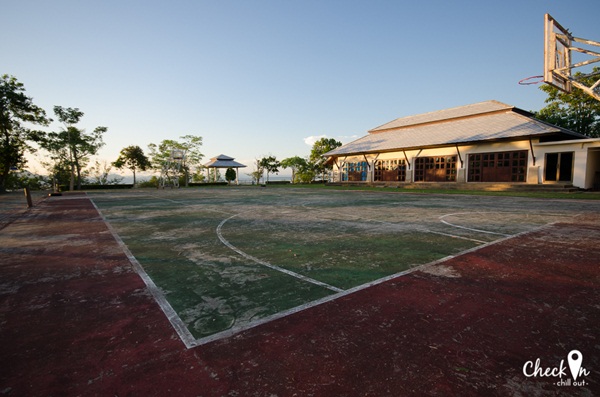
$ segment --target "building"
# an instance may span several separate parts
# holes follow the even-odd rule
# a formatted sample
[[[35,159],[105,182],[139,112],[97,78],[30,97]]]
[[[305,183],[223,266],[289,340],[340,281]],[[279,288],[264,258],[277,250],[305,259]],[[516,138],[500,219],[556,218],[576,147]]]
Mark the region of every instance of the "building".
[[[325,154],[334,168],[333,181],[345,183],[395,184],[436,182],[453,183],[473,183],[496,182],[522,184],[539,184],[562,183],[585,189],[598,188],[600,172],[600,139],[591,139],[581,134],[537,120],[530,112],[496,101],[487,101],[469,105],[396,119],[373,129],[365,136]]]

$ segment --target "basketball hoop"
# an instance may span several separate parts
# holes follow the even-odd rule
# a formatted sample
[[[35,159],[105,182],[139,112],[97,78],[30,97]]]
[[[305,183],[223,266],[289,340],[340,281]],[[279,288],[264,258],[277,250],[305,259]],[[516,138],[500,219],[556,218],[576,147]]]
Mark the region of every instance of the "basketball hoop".
[[[533,76],[522,79],[517,83],[520,85],[533,85],[541,83],[545,82],[544,81],[544,76]]]
[[[564,28],[548,14],[544,16],[544,82],[555,87],[563,92],[570,93],[573,86],[600,101],[600,79],[592,77],[597,76],[597,72],[584,69],[589,65],[600,61],[600,42],[574,36],[569,30]],[[589,82],[582,81],[584,78],[594,78]]]

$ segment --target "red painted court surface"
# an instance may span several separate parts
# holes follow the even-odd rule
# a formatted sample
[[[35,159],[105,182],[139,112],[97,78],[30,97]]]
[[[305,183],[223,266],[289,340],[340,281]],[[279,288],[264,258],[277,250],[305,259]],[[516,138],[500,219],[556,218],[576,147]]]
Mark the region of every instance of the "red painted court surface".
[[[91,202],[83,195],[48,198],[0,227],[0,396],[393,396],[414,395],[509,396],[600,395],[600,212],[596,211],[495,242],[389,280],[219,340],[187,349]],[[567,355],[574,349],[581,353],[578,376],[573,380]]]

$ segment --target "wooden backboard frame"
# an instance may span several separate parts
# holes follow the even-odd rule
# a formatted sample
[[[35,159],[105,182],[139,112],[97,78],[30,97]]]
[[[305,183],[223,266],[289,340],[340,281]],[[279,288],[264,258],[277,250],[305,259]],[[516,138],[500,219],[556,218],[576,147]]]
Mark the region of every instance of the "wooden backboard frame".
[[[571,71],[570,65],[571,53],[570,49],[572,38],[569,32],[565,29],[548,14],[545,14],[545,43],[544,54],[545,58],[544,73],[544,81],[549,84],[565,92],[571,92],[572,86],[569,79]]]
[[[600,62],[600,43],[598,42],[573,36],[568,30],[564,28],[553,18],[549,14],[545,14],[544,70],[544,82],[553,86],[567,93],[571,92],[572,87],[577,87],[596,99],[600,101],[600,78],[596,78],[600,73],[596,72],[588,73],[583,73],[580,68],[574,79],[573,72],[576,68],[584,67],[596,62]],[[589,59],[579,62],[574,62],[572,55],[572,51],[589,57]],[[582,83],[582,78],[586,78],[588,85]],[[592,81],[591,85],[588,80]]]

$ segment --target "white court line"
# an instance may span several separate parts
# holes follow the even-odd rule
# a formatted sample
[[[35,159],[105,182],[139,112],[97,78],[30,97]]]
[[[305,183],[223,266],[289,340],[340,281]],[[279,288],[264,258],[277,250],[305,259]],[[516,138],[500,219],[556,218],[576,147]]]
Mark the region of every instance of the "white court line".
[[[115,240],[128,258],[134,269],[142,279],[146,285],[149,291],[177,333],[187,349],[198,345],[196,338],[190,332],[185,324],[167,300],[165,296],[162,292],[156,285],[137,260],[104,216],[93,200],[89,198],[95,208]]]
[[[452,255],[394,274],[345,290],[333,287],[337,293],[272,315],[247,324],[231,328],[202,338],[196,339],[189,331],[187,327],[166,299],[163,293],[155,284],[100,211],[92,199],[91,201],[111,233],[136,270],[184,344],[188,349],[232,336],[238,333],[311,308],[337,299],[371,287],[400,277],[430,266],[445,262],[456,257],[472,252],[531,231],[524,232],[513,236],[508,235],[504,238],[491,242],[487,242],[481,245],[462,252],[457,255]],[[222,242],[231,249],[243,256],[256,262],[279,271],[290,272],[284,269],[279,268],[243,252],[223,238]],[[148,196],[186,206],[196,206],[153,195]],[[221,228],[226,222],[240,214],[235,214],[224,220],[218,227],[218,237],[222,239]],[[393,223],[372,219],[371,221],[393,225]],[[319,209],[303,206],[310,210],[325,211]],[[465,238],[459,236],[447,235],[451,237]],[[227,213],[223,211],[210,210],[216,212]],[[309,278],[298,274],[296,274],[305,279]],[[438,232],[427,231],[432,233],[443,234]],[[317,283],[324,284],[315,279]],[[353,216],[359,219],[365,219],[359,217]]]
[[[473,214],[473,212],[463,212],[461,213],[457,213],[447,214],[439,217],[439,220],[443,223],[449,226],[453,227],[482,233],[498,235],[508,237],[514,236],[509,234],[508,234],[489,231],[462,226],[453,224],[442,219],[448,216],[458,215]]]
[[[550,225],[544,225],[539,228],[512,235],[507,235],[503,238],[463,251],[456,255],[451,255],[429,263],[425,264],[360,285],[347,290],[341,290],[337,293],[272,315],[241,326],[234,327],[202,338],[196,339],[192,336],[187,327],[167,301],[164,295],[150,278],[100,211],[92,199],[90,199],[114,238],[125,253],[136,271],[144,281],[155,299],[169,320],[187,349],[232,336],[238,333],[305,310],[337,299],[371,287],[400,277],[433,265],[439,264],[460,256],[470,253],[515,237],[548,227]],[[221,226],[228,220],[238,215],[236,214],[223,221]],[[186,204],[167,199],[182,205]]]
[[[165,296],[145,271],[143,267],[137,260],[91,198],[87,197],[96,209],[115,240],[128,258],[134,269],[142,279],[153,297],[186,347],[191,348],[234,335],[244,330],[252,328],[286,316],[316,305],[324,302],[318,301],[312,302],[281,312],[275,314],[245,325],[235,327],[201,338],[197,339],[191,334],[183,321],[167,300]],[[217,234],[222,243],[239,254],[259,264],[331,290],[338,293],[344,292],[344,290],[273,265],[247,254],[231,244],[222,236],[221,229],[225,222],[240,214],[236,214],[224,220],[217,228]],[[192,205],[152,195],[145,195],[185,206],[194,207]],[[212,211],[223,213],[223,211],[213,210]]]
[[[246,253],[233,245],[223,237],[221,230],[224,224],[229,220],[239,215],[239,213],[231,216],[225,219],[217,226],[216,233],[220,241],[229,248],[247,259],[264,266],[307,282],[326,288],[335,292],[340,292],[344,290],[328,284],[289,270],[276,266]],[[174,200],[151,195],[149,196],[168,201],[185,206],[190,207],[198,206],[184,203]],[[211,210],[216,212],[229,214],[229,213],[217,210]]]
[[[226,222],[241,214],[235,214],[223,220],[217,227],[216,232],[219,239],[224,245],[244,257],[261,265],[286,274],[299,279],[328,289],[337,292],[341,292],[345,290],[330,285],[303,275],[277,266],[261,260],[251,255],[250,255],[236,247],[223,237],[221,230],[223,226]]]
[[[412,230],[417,230],[422,232],[435,234],[447,236],[453,238],[461,239],[475,242],[480,243],[487,243],[487,241],[480,240],[441,232],[433,231],[428,229],[422,228],[416,228]],[[381,220],[362,217],[361,216],[346,214],[341,214],[344,216],[356,219],[356,220],[372,222],[378,223],[390,226],[398,226],[398,224]],[[312,207],[309,207],[306,202],[300,206],[310,211],[314,211],[327,212],[326,210]]]
[[[435,231],[434,231],[427,229],[422,229],[421,231],[429,233],[441,235],[453,238],[457,238],[475,242],[480,243],[488,243],[488,241],[486,241],[470,238],[465,237],[461,236],[457,236],[452,234]]]
[[[450,255],[437,260],[408,269],[346,290],[307,303],[275,314],[244,325],[225,330],[196,340],[196,345],[202,345],[211,342],[229,337],[239,333],[287,316],[307,310],[325,303],[333,301],[360,291],[401,277],[448,261],[452,259],[456,258],[511,239],[523,235],[549,227],[551,224],[540,226],[536,229],[523,232],[480,245],[461,252],[455,255]]]

